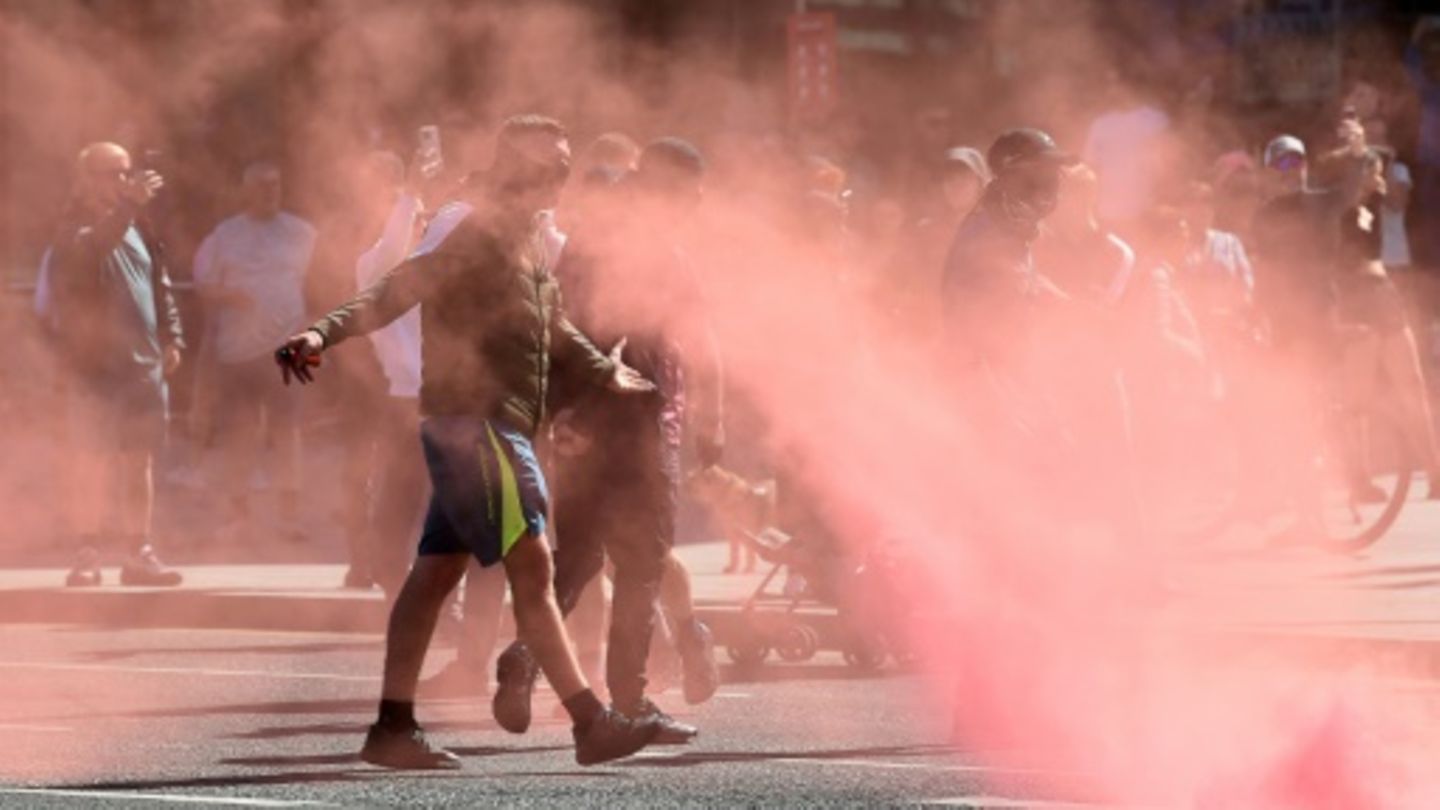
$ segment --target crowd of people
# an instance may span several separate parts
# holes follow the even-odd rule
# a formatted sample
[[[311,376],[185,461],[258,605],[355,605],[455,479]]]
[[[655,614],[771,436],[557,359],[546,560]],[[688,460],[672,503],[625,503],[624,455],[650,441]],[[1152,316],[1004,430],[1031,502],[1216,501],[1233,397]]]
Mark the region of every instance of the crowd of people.
[[[623,757],[652,742],[683,744],[700,733],[656,706],[646,683],[652,638],[661,627],[682,659],[686,701],[705,702],[719,685],[710,630],[693,615],[689,573],[673,552],[681,495],[719,489],[747,503],[718,522],[756,523],[778,512],[773,484],[750,482],[719,467],[726,447],[724,350],[709,322],[704,281],[685,245],[708,189],[780,216],[836,286],[873,304],[873,331],[918,346],[954,381],[956,413],[973,422],[996,457],[1139,458],[1147,441],[1167,430],[1174,403],[1226,379],[1243,407],[1260,407],[1242,372],[1258,345],[1300,392],[1338,370],[1358,408],[1385,395],[1402,413],[1409,442],[1440,495],[1440,461],[1418,328],[1434,316],[1394,283],[1430,254],[1407,238],[1406,209],[1413,189],[1434,188],[1433,154],[1413,173],[1391,148],[1380,93],[1362,81],[1334,105],[1327,143],[1275,132],[1258,150],[1217,150],[1117,75],[1108,106],[1073,151],[1038,128],[1015,127],[986,145],[944,144],[908,194],[855,196],[843,158],[719,141],[708,156],[688,140],[665,136],[642,146],[616,131],[572,153],[567,129],[551,118],[520,114],[499,127],[490,164],[447,185],[431,142],[408,163],[392,151],[371,151],[357,170],[367,194],[338,226],[319,229],[283,209],[282,168],[265,160],[249,164],[240,179],[245,206],[201,240],[190,266],[204,326],[181,323],[165,249],[148,214],[165,181],[118,143],[92,143],[77,156],[74,199],[46,252],[36,306],[72,379],[72,438],[107,498],[79,534],[70,586],[98,585],[102,552],[123,551],[122,583],[173,587],[183,575],[162,563],[152,544],[153,467],[166,439],[169,377],[193,359],[209,417],[201,430],[219,462],[209,486],[221,499],[215,522],[242,528],[254,519],[250,483],[265,449],[282,517],[304,508],[302,391],[290,382],[326,381],[342,402],[344,452],[330,472],[350,498],[340,521],[351,551],[346,587],[382,587],[392,602],[380,709],[361,753],[368,762],[399,768],[458,768],[458,758],[427,740],[413,712],[422,663],[442,613],[465,581],[459,658],[427,684],[437,690],[484,694],[506,586],[512,595],[518,639],[498,656],[493,708],[501,727],[518,734],[530,728],[532,687],[543,672],[572,720],[581,765]],[[1095,486],[1072,492],[1075,475],[1045,492],[1066,508],[1096,511],[1139,545],[1150,525],[1135,462],[1098,465]],[[315,284],[310,269],[321,260],[346,269],[344,283]],[[736,540],[729,567],[754,566],[750,546]],[[607,645],[604,634],[606,563],[613,584]],[[369,349],[332,351],[363,335]],[[745,174],[766,178],[762,189],[743,187]],[[786,495],[784,458],[771,460]],[[1375,486],[1357,474],[1357,498]]]

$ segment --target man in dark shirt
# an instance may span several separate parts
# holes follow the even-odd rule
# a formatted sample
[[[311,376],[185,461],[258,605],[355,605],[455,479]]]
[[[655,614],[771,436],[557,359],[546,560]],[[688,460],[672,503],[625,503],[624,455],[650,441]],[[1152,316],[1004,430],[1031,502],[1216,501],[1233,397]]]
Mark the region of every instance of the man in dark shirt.
[[[946,259],[941,289],[947,345],[958,376],[973,381],[978,373],[984,380],[972,404],[993,409],[987,417],[1026,422],[1046,411],[1041,391],[1033,382],[1037,331],[1043,314],[1068,298],[1058,287],[1036,269],[1032,251],[1042,221],[1056,209],[1062,168],[1076,162],[1059,150],[1049,135],[1038,130],[1021,128],[1004,133],[991,146],[987,159],[995,179],[988,185],[977,208],[957,230]]]
[[[646,146],[635,172],[620,184],[611,203],[628,208],[624,216],[589,220],[568,246],[558,272],[576,321],[601,342],[624,340],[635,368],[658,385],[656,395],[620,398],[594,391],[582,393],[570,406],[566,427],[584,438],[589,448],[562,463],[556,513],[561,532],[557,562],[557,590],[562,610],[573,608],[585,586],[600,572],[606,552],[615,564],[614,597],[606,680],[617,709],[633,717],[654,716],[662,728],[656,742],[685,743],[699,731],[662,713],[645,695],[645,666],[654,625],[655,605],[674,538],[683,434],[687,423],[698,427],[697,443],[703,466],[716,462],[721,441],[718,356],[702,309],[699,282],[671,235],[700,198],[704,162],[695,147],[678,139],[666,138]],[[496,718],[505,728],[522,732],[527,726],[534,667],[519,641],[500,657],[495,705]],[[689,664],[709,651],[708,631],[691,617],[677,628],[682,655]]]
[[[77,163],[79,195],[52,242],[48,270],[59,350],[70,375],[71,432],[80,453],[98,461],[75,471],[79,477],[98,475],[104,514],[95,509],[88,517],[109,521],[104,530],[120,534],[130,556],[121,570],[121,584],[175,586],[182,575],[161,565],[150,544],[153,502],[152,465],[166,438],[168,393],[165,379],[178,368],[184,344],[178,311],[172,297],[162,247],[140,215],[164,183],[156,172],[133,170],[128,152],[115,143],[95,143],[82,150]],[[99,531],[88,533],[80,560],[66,581],[74,587],[101,584],[95,549]]]
[[[489,190],[466,220],[432,252],[412,257],[353,299],[290,340],[277,354],[286,376],[308,381],[320,352],[346,338],[372,332],[420,305],[422,330],[421,437],[434,491],[416,561],[391,611],[380,713],[360,754],[366,762],[397,768],[458,768],[458,757],[429,743],[414,717],[414,697],[421,665],[443,603],[464,574],[471,554],[486,566],[503,562],[511,587],[518,634],[526,640],[573,721],[577,762],[588,765],[630,755],[650,742],[658,729],[652,719],[633,721],[603,706],[587,685],[574,656],[554,595],[552,557],[544,536],[548,493],[530,441],[542,422],[552,365],[559,376],[572,376],[634,396],[655,387],[621,362],[619,346],[606,357],[572,326],[561,311],[558,288],[545,262],[538,214],[553,206],[569,170],[569,140],[558,122],[538,116],[518,116],[506,121],[497,138],[495,161],[484,180]]]

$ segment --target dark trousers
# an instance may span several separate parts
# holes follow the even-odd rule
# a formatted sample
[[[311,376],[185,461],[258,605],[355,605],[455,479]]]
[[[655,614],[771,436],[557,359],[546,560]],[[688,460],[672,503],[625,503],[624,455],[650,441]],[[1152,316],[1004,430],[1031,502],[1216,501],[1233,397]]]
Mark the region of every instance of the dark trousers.
[[[596,449],[579,458],[561,459],[555,468],[553,510],[557,550],[555,556],[557,601],[566,616],[575,608],[585,587],[601,572],[607,553],[614,566],[613,600],[605,678],[613,703],[623,708],[636,704],[644,697],[646,664],[655,622],[655,608],[666,558],[673,544],[679,459],[649,459],[649,463],[615,464],[615,455]]]

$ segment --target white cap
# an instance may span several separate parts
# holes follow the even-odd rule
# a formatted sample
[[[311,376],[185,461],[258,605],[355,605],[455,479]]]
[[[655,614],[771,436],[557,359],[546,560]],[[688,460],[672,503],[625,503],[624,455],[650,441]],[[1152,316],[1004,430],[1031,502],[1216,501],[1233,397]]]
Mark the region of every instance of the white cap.
[[[1292,135],[1280,135],[1269,142],[1265,148],[1263,155],[1263,162],[1266,167],[1271,167],[1281,157],[1288,154],[1297,154],[1303,158],[1307,155],[1304,143],[1299,138]]]

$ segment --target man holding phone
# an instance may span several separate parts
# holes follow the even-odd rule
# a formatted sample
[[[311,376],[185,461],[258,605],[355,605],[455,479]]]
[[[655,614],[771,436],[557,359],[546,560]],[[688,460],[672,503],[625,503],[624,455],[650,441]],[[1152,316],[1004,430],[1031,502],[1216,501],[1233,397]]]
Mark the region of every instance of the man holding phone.
[[[95,143],[82,150],[77,161],[76,196],[51,246],[47,279],[52,291],[52,319],[62,359],[71,372],[70,400],[75,457],[81,461],[71,472],[75,481],[96,486],[100,508],[83,513],[81,558],[66,580],[70,586],[100,585],[97,548],[102,534],[117,535],[130,554],[120,573],[121,584],[161,586],[180,585],[182,575],[163,566],[150,545],[153,504],[153,460],[165,442],[168,416],[167,378],[179,368],[184,343],[179,314],[172,296],[162,247],[141,214],[164,185],[157,172],[133,170],[129,153],[116,143]],[[89,490],[71,502],[91,506]]]

